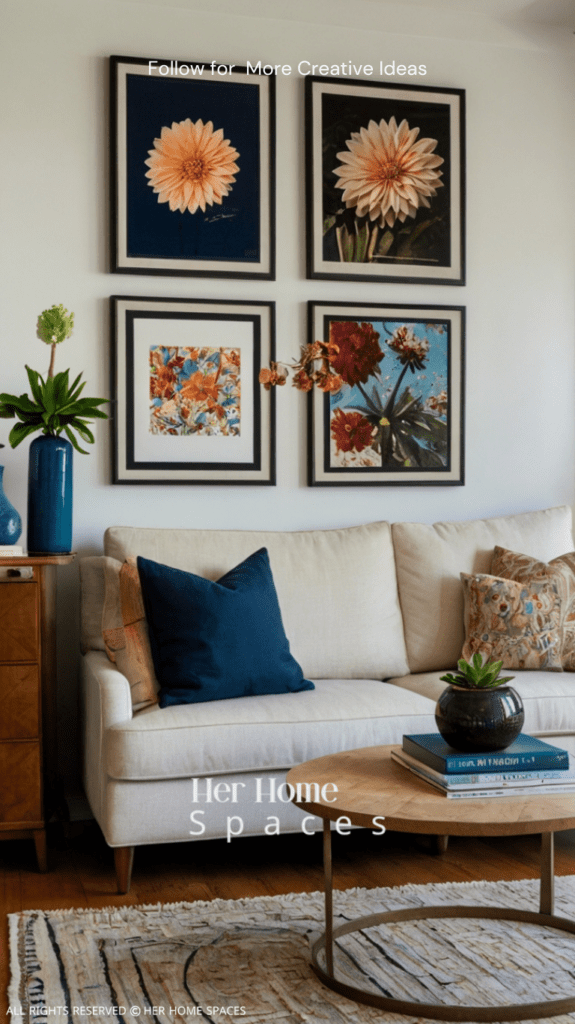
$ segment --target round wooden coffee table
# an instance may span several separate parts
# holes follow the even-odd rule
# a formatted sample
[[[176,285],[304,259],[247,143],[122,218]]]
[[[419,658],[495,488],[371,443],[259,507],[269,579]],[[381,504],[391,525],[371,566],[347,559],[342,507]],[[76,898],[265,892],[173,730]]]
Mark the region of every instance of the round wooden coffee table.
[[[511,1021],[553,1016],[575,1010],[575,996],[539,1002],[497,1006],[456,1006],[421,1003],[381,996],[347,984],[336,979],[333,961],[333,941],[342,935],[384,923],[427,918],[459,917],[521,921],[560,929],[575,934],[575,921],[554,915],[553,832],[575,828],[575,794],[553,794],[548,788],[542,795],[484,799],[450,800],[391,759],[389,745],[342,752],[309,761],[288,771],[287,782],[295,789],[294,802],[298,807],[323,819],[325,893],[325,932],[312,946],[312,967],[323,983],[347,997],[387,1011],[450,1021]],[[491,836],[541,834],[541,880],[539,913],[494,907],[454,906],[427,907],[380,913],[354,920],[333,929],[331,823],[341,816],[349,817],[351,824],[376,830],[373,817],[385,818],[385,828],[394,831],[440,835]],[[319,964],[318,955],[325,947],[325,968]],[[322,790],[329,782],[338,787],[336,792],[329,788]]]

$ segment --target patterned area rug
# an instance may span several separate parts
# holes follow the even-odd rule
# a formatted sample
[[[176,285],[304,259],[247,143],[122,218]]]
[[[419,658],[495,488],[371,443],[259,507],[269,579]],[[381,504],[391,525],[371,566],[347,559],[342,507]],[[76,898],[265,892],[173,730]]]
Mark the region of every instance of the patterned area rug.
[[[370,1024],[412,1020],[356,1004],[322,986],[309,966],[309,943],[323,928],[323,895],[318,893],[248,899],[118,908],[96,911],[32,911],[10,916],[12,982],[8,993],[13,1022],[66,1021],[77,1024],[114,1019],[131,1024],[138,1018],[158,1024],[195,1020],[252,1024]],[[448,918],[396,923],[341,938],[336,953],[336,974],[351,983],[400,998],[449,1004],[499,1004],[565,997],[575,992],[575,936],[557,930],[513,922]],[[441,904],[497,905],[530,910],[538,910],[539,882],[513,882],[448,884],[334,892],[335,924],[382,910]],[[575,875],[556,879],[556,915],[575,918]],[[573,1024],[575,1013],[555,1018],[556,1024]]]

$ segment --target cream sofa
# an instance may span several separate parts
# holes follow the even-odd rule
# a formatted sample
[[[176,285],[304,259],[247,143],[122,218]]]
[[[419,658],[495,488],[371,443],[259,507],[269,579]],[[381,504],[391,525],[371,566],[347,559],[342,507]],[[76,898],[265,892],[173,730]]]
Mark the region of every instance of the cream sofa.
[[[135,554],[215,580],[262,545],[268,549],[285,628],[293,654],[316,689],[297,693],[239,698],[160,709],[156,704],[133,713],[128,681],[107,658],[100,632],[104,590],[103,557],[82,560],[82,677],[85,791],[108,844],[114,848],[119,892],[128,891],[134,846],[248,835],[301,830],[303,815],[280,788],[287,769],[302,761],[338,750],[401,742],[402,734],[435,731],[434,705],[443,687],[439,675],[455,666],[463,645],[463,601],[459,572],[488,572],[495,544],[547,561],[573,549],[570,508],[564,507],[492,519],[434,524],[378,523],[336,530],[291,533],[152,529],[114,527],[105,531],[104,556],[120,561]],[[561,744],[575,752],[575,681],[570,673],[514,672],[526,710],[525,732],[561,737]]]

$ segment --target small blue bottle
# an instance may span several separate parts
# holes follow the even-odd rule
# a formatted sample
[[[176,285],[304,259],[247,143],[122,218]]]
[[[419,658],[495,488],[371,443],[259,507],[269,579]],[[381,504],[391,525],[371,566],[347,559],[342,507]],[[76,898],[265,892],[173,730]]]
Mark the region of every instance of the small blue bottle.
[[[16,543],[21,535],[22,528],[21,517],[6,497],[3,487],[3,480],[4,466],[0,466],[0,545],[12,545]]]

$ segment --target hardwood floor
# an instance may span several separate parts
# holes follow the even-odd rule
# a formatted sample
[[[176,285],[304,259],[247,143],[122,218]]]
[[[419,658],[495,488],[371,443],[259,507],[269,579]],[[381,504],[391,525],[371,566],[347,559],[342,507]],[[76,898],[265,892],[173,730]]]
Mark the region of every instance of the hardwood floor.
[[[116,894],[112,852],[106,845],[94,822],[70,825],[65,832],[60,824],[49,829],[49,873],[38,874],[33,843],[28,840],[0,843],[0,904],[2,931],[0,935],[0,1013],[4,1019],[9,971],[7,944],[7,914],[26,909],[85,908],[199,900],[226,899],[291,892],[308,892],[322,889],[323,881],[321,833],[314,836],[292,835],[236,839],[229,844],[218,841],[143,847],[136,850],[131,891],[126,897]],[[345,836],[333,835],[334,885],[338,889],[437,882],[534,878],[539,877],[540,836],[505,838],[451,838],[446,852],[437,856],[433,842],[425,837],[387,833],[379,838],[362,829]],[[557,875],[575,874],[575,832],[556,834],[555,870]]]

